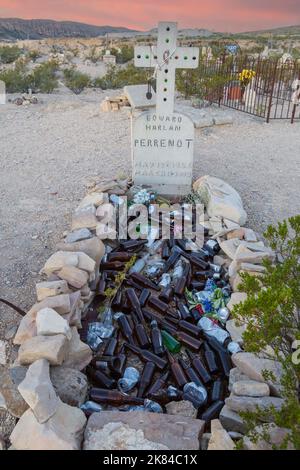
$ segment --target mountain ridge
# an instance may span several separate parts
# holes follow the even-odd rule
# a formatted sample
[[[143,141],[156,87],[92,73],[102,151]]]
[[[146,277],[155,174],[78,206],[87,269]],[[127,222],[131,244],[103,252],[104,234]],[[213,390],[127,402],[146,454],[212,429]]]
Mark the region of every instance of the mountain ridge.
[[[78,37],[84,38],[102,36],[108,33],[134,33],[138,31],[124,27],[102,26],[91,25],[84,23],[69,21],[60,21],[44,19],[36,19],[26,20],[18,18],[0,18],[0,40],[11,40],[38,39],[55,38]]]

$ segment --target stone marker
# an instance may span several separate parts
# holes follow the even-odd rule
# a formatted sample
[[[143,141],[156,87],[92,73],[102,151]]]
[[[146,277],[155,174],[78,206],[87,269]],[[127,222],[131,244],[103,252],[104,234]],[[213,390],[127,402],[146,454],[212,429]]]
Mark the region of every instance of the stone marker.
[[[10,437],[10,441],[16,450],[80,450],[83,433],[86,421],[85,415],[80,409],[61,403],[60,404],[57,411],[45,424],[39,424],[31,410],[26,411],[21,418],[14,429]]]
[[[221,423],[218,419],[216,419],[211,421],[211,437],[209,442],[208,449],[209,451],[214,450],[233,450],[235,449],[235,445],[233,441],[227,432],[223,427]]]
[[[235,412],[230,409],[225,405],[221,411],[219,418],[222,425],[227,431],[232,431],[239,432],[243,434],[245,434],[247,428],[246,425],[243,420],[239,415],[239,414]]]
[[[59,405],[59,400],[56,394],[50,379],[49,370],[49,361],[42,359],[35,362],[29,367],[25,378],[18,387],[18,389],[24,399],[30,407],[39,423],[44,423],[55,414]]]
[[[239,381],[234,383],[232,389],[233,394],[237,395],[238,396],[261,397],[268,396],[270,395],[270,390],[268,384],[251,380],[246,380],[248,381],[242,380],[244,381]]]
[[[177,195],[183,195],[191,191],[193,164],[194,134],[194,124],[187,116],[174,112],[175,73],[177,68],[197,68],[199,60],[199,49],[194,47],[177,47],[176,43],[177,37],[177,23],[161,22],[158,27],[158,46],[135,46],[135,66],[140,67],[155,68],[154,76],[156,77],[156,110],[145,112],[132,121],[132,139],[133,179],[135,184],[146,185],[162,194]]]
[[[87,379],[85,375],[79,371],[74,369],[61,366],[57,366],[55,367],[51,367],[50,372],[51,381],[55,390],[57,394],[63,402],[71,406],[79,407],[85,402],[88,389],[88,384]]]
[[[36,361],[40,359],[45,359],[49,361],[51,365],[61,365],[65,358],[68,347],[68,341],[65,335],[59,334],[61,335],[49,336],[36,336],[24,342],[21,346],[19,350],[18,360],[21,365],[29,365]]]
[[[124,92],[133,110],[138,109],[151,108],[155,106],[156,102],[156,95],[154,91],[151,99],[147,99],[146,95],[148,90],[148,85],[130,85],[124,87]]]
[[[94,413],[89,419],[85,433],[84,450],[99,450],[110,447],[105,447],[107,443],[102,440],[103,434],[98,434],[108,423],[119,423],[126,425],[133,430],[141,430],[144,434],[144,438],[153,443],[158,443],[164,445],[167,449],[174,450],[199,450],[199,439],[201,438],[204,428],[204,422],[182,416],[166,415],[155,413],[133,412],[128,413],[104,411],[100,413]],[[126,448],[121,449],[126,451]]]

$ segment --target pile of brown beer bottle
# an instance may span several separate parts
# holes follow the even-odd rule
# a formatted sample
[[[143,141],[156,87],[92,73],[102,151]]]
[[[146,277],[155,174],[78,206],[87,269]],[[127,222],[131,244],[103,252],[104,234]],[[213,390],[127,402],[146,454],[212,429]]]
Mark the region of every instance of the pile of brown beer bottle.
[[[101,302],[105,303],[106,291],[114,288],[116,276],[125,269],[125,265],[136,255],[136,264],[130,269],[112,301],[110,307],[113,313],[115,331],[111,337],[103,340],[87,370],[91,384],[90,401],[95,404],[112,407],[143,407],[146,399],[157,403],[165,412],[165,406],[172,401],[189,399],[198,410],[198,417],[209,423],[213,419],[218,417],[223,406],[227,391],[229,373],[232,366],[230,354],[226,346],[230,340],[230,336],[223,344],[196,325],[203,316],[203,312],[199,306],[191,309],[186,295],[187,291],[198,292],[204,289],[208,279],[213,279],[217,286],[230,292],[227,270],[213,264],[213,257],[221,250],[217,242],[207,238],[206,232],[205,245],[200,249],[191,252],[187,241],[174,239],[155,242],[156,246],[152,246],[150,258],[146,262],[142,262],[149,251],[149,240],[137,240],[119,241],[113,249],[109,249],[100,267],[100,280],[96,290],[97,297],[90,311],[95,313]],[[128,367],[139,362],[139,377],[132,389],[127,394],[118,385]],[[92,316],[88,315],[85,320],[84,331],[86,332]],[[85,409],[87,415],[93,410]]]

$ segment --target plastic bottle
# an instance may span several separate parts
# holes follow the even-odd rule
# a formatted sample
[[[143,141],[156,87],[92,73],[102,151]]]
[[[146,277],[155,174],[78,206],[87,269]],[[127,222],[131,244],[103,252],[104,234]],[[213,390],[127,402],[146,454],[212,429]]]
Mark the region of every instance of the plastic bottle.
[[[217,325],[210,319],[206,317],[204,317],[199,320],[198,325],[207,335],[216,339],[220,344],[224,344],[226,340],[230,337],[229,333],[221,328]]]
[[[188,400],[189,401],[193,404],[196,409],[198,409],[206,404],[207,400],[207,392],[204,386],[198,385],[193,382],[190,382],[185,385],[183,389],[183,396],[184,400]]]
[[[123,377],[118,380],[118,387],[121,392],[126,393],[134,389],[135,385],[136,386],[140,379],[140,374],[137,369],[136,369],[132,367],[129,367],[125,369],[125,371]]]

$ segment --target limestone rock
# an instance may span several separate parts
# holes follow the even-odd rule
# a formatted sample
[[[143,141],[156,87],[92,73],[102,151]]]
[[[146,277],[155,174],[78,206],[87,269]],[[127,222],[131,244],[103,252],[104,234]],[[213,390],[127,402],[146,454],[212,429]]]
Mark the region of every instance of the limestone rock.
[[[203,176],[195,182],[193,186],[194,190],[201,193],[205,201],[208,214],[211,218],[213,216],[226,218],[242,226],[247,222],[247,215],[243,207],[243,204],[240,196],[237,191],[228,184],[220,179],[209,176]]]
[[[15,449],[20,450],[80,450],[86,419],[84,414],[80,409],[61,403],[56,412],[46,423],[40,424],[35,417],[31,410],[26,411],[18,422],[11,435],[10,440]]]
[[[95,230],[97,225],[98,221],[95,214],[83,211],[79,213],[75,213],[72,218],[72,222],[71,229],[73,231],[85,228],[92,230]]]
[[[233,441],[227,432],[223,427],[221,423],[218,419],[211,421],[211,438],[209,442],[208,449],[209,450],[233,450],[235,449],[235,445]]]
[[[244,434],[245,434],[246,430],[246,425],[243,420],[239,415],[239,414],[235,412],[230,409],[225,405],[222,409],[219,418],[222,425],[228,432],[231,431],[238,432]]]
[[[256,264],[246,263],[242,263],[241,262],[240,267],[242,271],[246,271],[258,273],[264,273],[266,272],[266,268],[263,266]]]
[[[71,286],[77,289],[81,289],[88,281],[89,277],[87,273],[84,271],[75,267],[70,266],[66,266],[56,273],[62,279],[66,280],[70,286]]]
[[[233,239],[232,239],[221,242],[220,243],[221,250],[232,260],[234,260],[238,248],[242,242],[239,239],[235,238]]]
[[[83,305],[81,301],[81,292],[79,291],[75,291],[77,292],[74,292],[69,295],[70,301],[70,312],[62,317],[67,321],[70,326],[75,326],[79,329],[83,328],[82,327],[81,320],[81,312]]]
[[[172,450],[199,450],[199,439],[201,438],[204,428],[204,421],[192,419],[182,416],[166,415],[155,413],[133,412],[128,413],[119,412],[104,411],[100,413],[95,413],[89,418],[85,433],[84,449],[102,450],[107,443],[102,441],[103,433],[98,434],[108,423],[121,423],[133,430],[139,430],[143,432],[145,438],[149,441],[163,445]],[[121,449],[126,451],[126,448]]]
[[[59,401],[51,382],[49,372],[49,362],[44,359],[42,359],[35,362],[29,367],[25,378],[18,387],[19,392],[30,407],[39,423],[44,423],[55,414],[59,405]]]
[[[66,353],[68,349],[68,341],[65,336],[60,334],[61,335],[49,336],[36,336],[24,342],[21,346],[19,350],[18,360],[21,365],[29,365],[36,361],[40,359],[45,359],[49,361],[51,365],[61,365],[66,357]]]
[[[274,255],[272,251],[271,250],[261,251],[253,251],[246,246],[242,245],[240,245],[237,250],[235,254],[235,260],[241,263],[262,264],[263,261],[267,259],[272,260],[274,259]]]
[[[6,365],[7,361],[7,343],[5,341],[1,340],[0,341],[0,365]]]
[[[172,402],[167,405],[166,406],[167,413],[172,415],[183,416],[196,419],[197,417],[198,412],[194,407],[190,401],[186,401],[182,400],[183,401],[176,402]]]
[[[74,232],[69,233],[65,239],[65,243],[73,243],[88,239],[92,238],[93,236],[92,232],[88,229],[84,228],[83,229],[79,229],[74,231]]]
[[[82,252],[77,252],[78,256],[79,262],[77,267],[80,269],[85,271],[89,273],[94,273],[96,266],[96,262],[90,257],[84,253]]]
[[[246,381],[239,381],[234,383],[232,389],[233,394],[239,396],[260,397],[269,396],[270,394],[270,390],[268,385],[264,383],[250,380]]]
[[[226,322],[226,329],[229,333],[230,334],[233,341],[239,343],[241,346],[243,343],[243,334],[246,330],[246,325],[238,326],[236,324],[236,320],[233,319]]]
[[[252,442],[247,436],[243,438],[244,450],[273,450],[274,446],[279,448],[286,438],[290,432],[289,430],[284,428],[280,428],[273,424],[268,424],[263,426],[259,426],[255,428],[255,432],[261,433],[263,432],[269,435],[270,442],[266,442],[264,439],[260,439],[256,442]],[[294,450],[292,444],[288,444],[288,450]]]
[[[96,214],[97,218],[101,220],[105,217],[106,223],[110,221],[113,218],[115,210],[113,205],[109,203],[110,204],[104,204],[99,207],[98,208]]]
[[[117,236],[116,230],[115,229],[110,227],[107,225],[102,223],[98,223],[97,226],[96,231],[97,237],[101,240],[115,240]]]
[[[169,450],[170,449],[166,446],[157,442],[153,442],[145,438],[144,430],[136,429],[132,429],[126,424],[114,422],[106,424],[103,428],[94,432],[93,437],[85,445],[84,450],[109,450],[111,451],[118,450]]]
[[[47,308],[39,311],[36,318],[37,334],[38,335],[51,336],[61,334],[65,336],[70,340],[72,335],[71,334],[71,330],[67,321],[54,310]]]
[[[244,237],[247,242],[257,242],[257,236],[253,230],[248,228],[245,228],[245,237]]]
[[[245,236],[245,229],[241,228],[240,229],[236,229],[232,231],[227,234],[227,240],[234,239],[236,238],[240,240],[243,240]]]
[[[85,214],[95,215],[96,213],[96,206],[95,208],[94,204],[91,203],[81,207],[77,207],[75,210],[74,215],[78,215]]]
[[[235,306],[246,301],[247,299],[247,294],[242,292],[235,292],[237,293],[232,293],[229,303],[228,302],[227,307],[231,312]]]
[[[64,294],[68,294],[69,290],[68,285],[66,281],[60,280],[61,281],[44,282],[38,283],[36,286],[37,298],[38,302],[40,302],[49,297],[58,296],[56,295]]]
[[[279,384],[282,376],[282,366],[278,362],[267,359],[262,358],[257,356],[252,353],[248,353],[238,353],[232,356],[232,360],[233,364],[237,367],[246,375],[251,379],[257,381],[261,382],[265,382],[262,372],[265,370],[271,371],[274,375],[276,379],[276,383],[268,382],[268,384],[272,393],[280,396],[280,388]]]
[[[57,248],[65,251],[72,252],[82,252],[86,254],[96,262],[97,266],[99,265],[101,260],[104,255],[105,251],[105,247],[102,241],[100,241],[97,237],[93,237],[93,238],[74,243],[70,244],[64,243],[57,244]]]
[[[84,198],[80,203],[78,207],[80,209],[81,209],[92,204],[96,207],[97,207],[104,203],[105,198],[103,192],[92,192],[85,196]]]
[[[50,371],[50,375],[53,386],[57,394],[62,401],[67,404],[71,406],[79,407],[86,401],[86,397],[88,388],[88,384],[86,376],[84,374],[77,370],[61,366],[57,366],[55,367],[51,367]]]
[[[226,265],[227,261],[228,260],[224,257],[220,255],[216,255],[215,257],[214,255],[213,263],[217,265],[222,266]]]
[[[77,267],[79,262],[78,256],[77,253],[73,253],[61,251],[58,251],[49,258],[45,264],[43,270],[42,268],[42,273],[49,275],[58,271],[61,269],[66,266],[70,266]]]
[[[76,327],[71,328],[72,333],[72,337],[69,343],[69,346],[65,360],[63,364],[65,368],[66,367],[73,368],[81,371],[91,362],[92,358],[92,352],[88,345],[82,342]]]
[[[19,378],[18,380],[20,369],[22,373],[21,380],[23,380],[26,374],[27,369],[24,367],[16,367],[9,369],[3,366],[0,366],[0,392],[4,399],[5,407],[13,416],[17,418],[21,417],[24,412],[28,409],[28,405],[23,398],[19,392],[17,388],[20,382]]]
[[[252,412],[256,411],[257,407],[258,407],[264,410],[268,408],[272,405],[278,412],[282,408],[284,401],[283,399],[275,397],[246,397],[238,396],[231,394],[226,400],[225,398],[225,403],[229,409],[237,413],[244,411],[248,411]]]
[[[21,321],[18,330],[14,339],[14,344],[21,345],[25,341],[37,335],[36,324],[36,319],[37,313],[41,310],[45,308],[53,308],[57,313],[61,314],[65,314],[70,312],[70,298],[68,294],[60,295],[46,298],[41,302],[34,305],[31,309]]]
[[[239,381],[250,380],[248,376],[244,374],[236,367],[230,370],[229,379],[229,383],[228,387],[229,391],[232,391],[232,388],[234,383]]]

